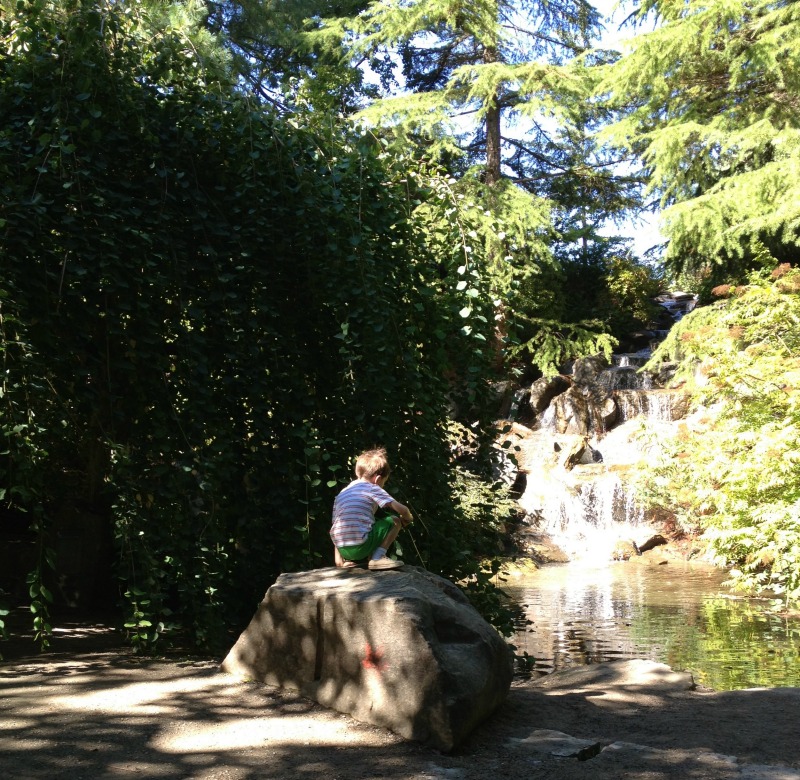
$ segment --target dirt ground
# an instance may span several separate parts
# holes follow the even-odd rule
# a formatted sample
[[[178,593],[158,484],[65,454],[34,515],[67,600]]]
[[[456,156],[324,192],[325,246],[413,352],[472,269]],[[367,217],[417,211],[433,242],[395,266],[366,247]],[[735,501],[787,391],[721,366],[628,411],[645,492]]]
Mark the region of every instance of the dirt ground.
[[[217,659],[140,659],[118,646],[109,628],[85,625],[62,630],[47,653],[38,656],[12,643],[1,648],[7,658],[0,666],[0,777],[21,780],[44,778],[190,778],[199,780],[273,778],[472,780],[617,780],[693,780],[697,778],[752,780],[800,780],[800,689],[762,689],[732,692],[690,690],[690,676],[647,661],[598,664],[514,685],[504,705],[452,754],[444,754],[323,708],[289,691],[243,682],[219,671]]]

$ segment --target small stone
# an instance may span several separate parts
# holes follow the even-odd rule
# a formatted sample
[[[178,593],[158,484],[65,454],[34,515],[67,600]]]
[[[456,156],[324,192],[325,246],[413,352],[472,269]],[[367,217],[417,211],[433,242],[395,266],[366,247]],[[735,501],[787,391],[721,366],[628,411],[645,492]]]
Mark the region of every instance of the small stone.
[[[576,738],[556,730],[543,729],[532,732],[528,737],[521,739],[511,738],[505,745],[509,748],[522,748],[540,753],[546,753],[558,757],[571,757],[584,760],[598,753],[602,748],[602,743],[596,741]]]

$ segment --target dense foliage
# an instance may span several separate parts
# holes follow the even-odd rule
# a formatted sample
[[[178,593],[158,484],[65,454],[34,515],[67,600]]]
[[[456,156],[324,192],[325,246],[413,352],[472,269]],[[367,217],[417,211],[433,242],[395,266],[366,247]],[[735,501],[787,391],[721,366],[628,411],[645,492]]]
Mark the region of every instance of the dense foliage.
[[[691,0],[681,3],[653,0],[639,5],[640,18],[658,23],[630,41],[630,53],[610,68],[603,87],[621,114],[612,136],[641,156],[651,189],[663,206],[662,232],[669,240],[665,262],[676,272],[687,271],[711,277],[711,286],[743,275],[756,266],[764,245],[781,263],[796,258],[800,235],[800,199],[798,167],[800,156],[800,5],[792,0]]]
[[[744,590],[771,590],[792,599],[800,598],[800,360],[800,272],[782,265],[766,280],[754,277],[749,285],[737,288],[725,287],[716,292],[729,296],[684,318],[672,331],[652,360],[678,360],[677,380],[689,389],[702,408],[684,425],[653,476],[647,474],[650,498],[675,511],[685,527],[702,531],[719,563],[732,567],[734,585]]]
[[[131,641],[150,646],[171,623],[181,623],[198,644],[212,646],[249,616],[271,579],[283,570],[330,563],[333,553],[327,536],[333,494],[350,477],[352,456],[364,446],[387,445],[395,467],[392,489],[421,519],[405,556],[487,591],[478,560],[491,546],[490,506],[470,516],[454,499],[444,427],[451,394],[475,420],[481,415],[493,305],[469,256],[469,220],[442,220],[459,209],[445,181],[412,172],[366,132],[325,136],[272,117],[228,86],[224,59],[202,60],[197,42],[211,43],[195,27],[156,24],[145,5],[31,2],[3,18],[0,72],[0,286],[3,458],[0,464],[4,524],[22,521],[40,554],[28,584],[39,631],[45,634],[64,516],[101,516],[115,552],[115,576]],[[426,219],[440,226],[439,244],[423,246]]]

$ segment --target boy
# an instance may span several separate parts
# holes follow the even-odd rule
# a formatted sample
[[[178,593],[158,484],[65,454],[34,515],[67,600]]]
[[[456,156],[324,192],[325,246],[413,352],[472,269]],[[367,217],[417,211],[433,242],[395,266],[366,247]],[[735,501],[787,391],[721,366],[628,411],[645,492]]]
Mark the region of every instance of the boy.
[[[410,510],[385,491],[384,486],[389,476],[390,468],[385,448],[364,451],[358,457],[355,467],[356,479],[341,491],[335,499],[333,509],[333,521],[330,533],[335,549],[336,567],[349,568],[355,567],[360,560],[369,559],[368,566],[369,570],[388,570],[402,567],[404,562],[391,560],[387,555],[387,550],[395,540],[400,530],[412,522],[413,518]],[[375,518],[376,509],[386,509],[396,516]]]

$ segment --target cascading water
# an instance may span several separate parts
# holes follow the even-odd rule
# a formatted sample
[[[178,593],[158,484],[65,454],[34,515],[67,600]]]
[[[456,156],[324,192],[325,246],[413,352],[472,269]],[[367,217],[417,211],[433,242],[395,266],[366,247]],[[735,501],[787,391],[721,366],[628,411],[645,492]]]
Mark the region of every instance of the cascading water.
[[[632,363],[625,363],[615,364],[600,373],[598,377],[598,384],[611,392],[618,391],[643,391],[652,389],[654,385],[652,375],[639,373],[639,367]],[[612,358],[623,358],[629,361],[629,356],[612,356]]]
[[[615,398],[619,412],[619,419],[624,422],[639,417],[643,417],[653,422],[670,422],[680,418],[685,415],[685,395],[668,390],[658,389],[653,389],[648,391],[626,390],[617,391]]]
[[[634,547],[653,533],[648,527],[631,485],[631,473],[653,445],[652,431],[662,432],[687,414],[688,401],[682,392],[663,388],[665,376],[640,371],[650,356],[649,349],[641,352],[615,355],[610,364],[598,357],[575,361],[571,374],[536,381],[529,392],[515,396],[514,408],[535,419],[530,428],[517,425],[511,437],[516,448],[516,458],[525,480],[519,501],[536,533],[548,536],[571,559],[588,556],[614,558],[613,551],[623,539]]]
[[[601,553],[606,557],[612,557],[614,548],[620,538],[634,538],[643,520],[643,513],[636,503],[633,491],[625,486],[618,476],[612,471],[605,471],[547,498],[541,510],[541,529],[565,552],[571,557],[579,557],[590,550],[593,555]]]
[[[650,358],[652,352],[648,349],[635,353],[627,353],[612,355],[612,365],[622,368],[632,367],[637,368],[642,368]]]

